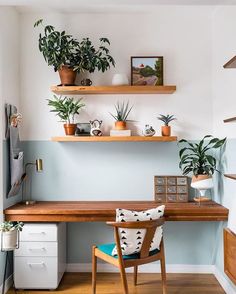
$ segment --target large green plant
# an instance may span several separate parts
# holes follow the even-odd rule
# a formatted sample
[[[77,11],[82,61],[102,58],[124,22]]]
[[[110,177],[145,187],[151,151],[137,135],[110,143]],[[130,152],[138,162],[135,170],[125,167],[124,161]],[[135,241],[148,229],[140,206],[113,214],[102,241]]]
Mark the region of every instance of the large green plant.
[[[76,50],[79,57],[77,60],[78,62],[74,69],[78,71],[78,72],[82,72],[87,71],[91,73],[95,71],[96,70],[104,72],[110,68],[110,64],[114,66],[115,66],[115,62],[113,58],[109,53],[109,49],[105,46],[106,44],[110,45],[109,39],[105,38],[99,38],[100,44],[97,50],[92,43],[89,38],[83,38],[83,39],[79,44],[78,48]]]
[[[78,63],[79,56],[78,54],[79,42],[70,35],[66,34],[65,31],[60,32],[56,31],[54,27],[50,25],[44,26],[43,23],[43,19],[39,19],[34,25],[34,27],[38,27],[41,24],[44,28],[44,32],[39,34],[39,50],[43,55],[45,60],[49,66],[53,66],[55,71],[58,71],[64,64],[75,70]]]
[[[85,104],[81,103],[82,98],[78,99],[80,100],[75,101],[73,97],[69,97],[71,98],[65,96],[64,99],[62,96],[58,97],[55,95],[53,95],[54,100],[53,98],[52,100],[48,99],[48,104],[52,109],[49,111],[55,113],[61,120],[61,121],[65,122],[69,124],[74,122],[74,116],[79,113],[81,108],[85,106]]]
[[[114,114],[110,113],[113,118],[117,121],[122,121],[124,122],[128,120],[128,117],[133,107],[134,106],[129,107],[129,102],[125,103],[126,102],[119,102],[119,100],[115,106],[116,113]]]
[[[217,172],[216,166],[217,162],[215,157],[211,153],[215,149],[222,147],[226,143],[226,138],[222,139],[214,138],[210,135],[206,135],[199,143],[192,143],[184,139],[180,140],[179,143],[184,143],[186,146],[182,148],[179,152],[180,161],[179,166],[182,170],[184,175],[186,175],[192,172],[194,176],[195,175],[203,174],[208,175],[212,175],[216,170]]]

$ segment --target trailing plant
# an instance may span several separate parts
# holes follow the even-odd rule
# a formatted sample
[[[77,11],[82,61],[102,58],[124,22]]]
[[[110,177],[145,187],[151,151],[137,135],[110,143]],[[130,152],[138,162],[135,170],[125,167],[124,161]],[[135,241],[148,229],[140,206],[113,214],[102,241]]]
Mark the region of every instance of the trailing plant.
[[[164,122],[164,125],[167,126],[168,126],[171,121],[175,120],[177,119],[173,116],[175,115],[168,115],[170,114],[164,115],[160,114],[159,118],[158,116],[157,118],[163,122]]]
[[[58,71],[63,65],[67,65],[69,67],[74,69],[78,62],[78,54],[77,50],[79,46],[79,42],[70,35],[66,34],[65,31],[60,32],[55,30],[55,29],[52,25],[48,25],[44,26],[43,23],[43,19],[41,19],[34,23],[34,27],[39,27],[37,26],[42,25],[44,29],[44,32],[39,34],[39,50],[43,55],[45,60],[49,66],[53,66],[55,71]]]
[[[0,231],[4,232],[15,231],[13,230],[22,231],[24,225],[23,222],[16,222],[6,221],[0,224]]]
[[[217,172],[216,166],[217,162],[216,159],[210,152],[223,146],[226,142],[226,138],[222,139],[214,138],[210,135],[206,135],[199,143],[192,143],[184,139],[180,140],[179,143],[183,143],[187,146],[180,149],[179,153],[180,161],[179,166],[182,170],[184,175],[186,175],[192,172],[194,176],[201,174],[209,175],[213,175],[216,170]]]
[[[110,64],[114,66],[115,68],[115,62],[113,58],[109,53],[109,49],[105,46],[106,44],[110,45],[110,41],[106,38],[99,38],[100,44],[97,50],[92,43],[89,38],[83,38],[79,45],[76,49],[77,55],[78,53],[79,58],[76,58],[78,62],[74,69],[78,72],[82,72],[87,71],[91,73],[95,71],[96,70],[104,72],[110,68]]]
[[[133,107],[134,106],[129,107],[129,102],[119,102],[119,100],[115,106],[116,112],[115,114],[110,113],[113,118],[117,121],[122,121],[124,122],[128,120],[128,117]]]
[[[53,99],[52,100],[48,99],[48,105],[52,108],[49,112],[54,112],[61,120],[61,121],[65,122],[69,124],[74,122],[74,116],[79,113],[81,108],[85,106],[85,104],[81,102],[82,98],[78,99],[80,100],[75,101],[73,97],[61,97],[63,96],[58,97],[55,95],[53,95]]]

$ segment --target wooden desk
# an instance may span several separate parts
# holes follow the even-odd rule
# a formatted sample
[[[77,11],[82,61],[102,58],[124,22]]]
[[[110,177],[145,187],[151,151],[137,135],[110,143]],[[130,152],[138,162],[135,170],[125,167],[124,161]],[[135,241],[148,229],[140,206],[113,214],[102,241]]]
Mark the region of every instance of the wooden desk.
[[[6,220],[11,221],[38,222],[84,222],[107,221],[115,220],[115,208],[124,208],[132,210],[137,210],[139,211],[154,208],[160,205],[160,204],[153,201],[49,201],[45,202],[38,202],[35,204],[30,206],[20,203],[10,207],[4,210]],[[194,202],[182,203],[166,203],[165,216],[167,221],[226,221],[228,218],[228,209],[212,201],[210,202],[201,204],[200,206]]]

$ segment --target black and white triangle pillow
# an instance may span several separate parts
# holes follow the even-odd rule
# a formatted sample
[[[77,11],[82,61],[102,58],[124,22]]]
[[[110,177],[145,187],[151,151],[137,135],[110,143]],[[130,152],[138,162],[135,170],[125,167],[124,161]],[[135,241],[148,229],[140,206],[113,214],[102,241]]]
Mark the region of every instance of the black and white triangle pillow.
[[[138,230],[134,229],[119,229],[120,241],[123,255],[128,255],[140,252],[145,234],[145,229]],[[145,211],[137,212],[139,211],[134,211],[123,209],[116,209],[116,222],[123,222],[142,221],[153,220],[161,218],[164,214],[165,204],[156,208]],[[159,249],[163,231],[162,227],[158,227],[155,233],[153,240],[151,244],[150,251],[155,249]],[[117,251],[116,246],[112,252],[112,256],[117,255]]]

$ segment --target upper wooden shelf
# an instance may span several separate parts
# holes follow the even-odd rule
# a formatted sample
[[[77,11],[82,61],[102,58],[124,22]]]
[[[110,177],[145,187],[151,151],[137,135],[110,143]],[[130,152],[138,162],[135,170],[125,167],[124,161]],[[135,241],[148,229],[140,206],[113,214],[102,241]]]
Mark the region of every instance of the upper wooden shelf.
[[[126,85],[128,86],[52,86],[50,90],[56,94],[63,95],[67,95],[94,94],[171,94],[176,91],[176,86],[172,85],[166,86],[132,86]]]
[[[231,179],[236,180],[236,174],[224,174],[224,176]]]
[[[224,123],[232,122],[236,122],[236,117],[231,117],[233,118],[224,119]]]
[[[177,137],[175,136],[155,136],[151,137],[139,136],[126,136],[122,137],[106,136],[63,136],[59,137],[52,137],[52,141],[57,142],[168,142],[177,141]]]
[[[235,56],[227,62],[223,67],[226,68],[236,68],[236,56]]]

